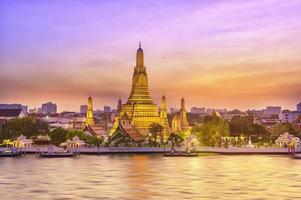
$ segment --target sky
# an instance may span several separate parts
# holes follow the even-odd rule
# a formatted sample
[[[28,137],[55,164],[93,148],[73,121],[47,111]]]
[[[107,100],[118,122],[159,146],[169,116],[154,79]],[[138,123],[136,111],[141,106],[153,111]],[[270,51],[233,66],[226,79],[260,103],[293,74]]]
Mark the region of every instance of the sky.
[[[1,0],[0,7],[0,103],[21,103],[33,107],[38,107],[43,103],[50,101],[57,103],[59,111],[68,110],[79,111],[79,106],[86,103],[90,93],[93,98],[94,109],[102,109],[105,104],[116,107],[119,97],[125,102],[130,92],[136,52],[139,41],[141,41],[148,75],[151,94],[158,106],[163,92],[167,99],[167,107],[180,107],[180,98],[185,97],[187,110],[193,106],[211,108],[243,109],[260,109],[270,105],[277,105],[293,110],[301,99],[301,0],[284,0],[231,0],[223,1],[209,0],[165,1],[142,0],[110,0],[48,0]]]

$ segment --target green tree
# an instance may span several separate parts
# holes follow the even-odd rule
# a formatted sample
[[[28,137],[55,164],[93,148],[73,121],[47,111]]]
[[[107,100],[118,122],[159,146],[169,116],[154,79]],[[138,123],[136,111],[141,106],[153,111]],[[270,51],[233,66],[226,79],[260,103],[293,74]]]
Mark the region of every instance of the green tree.
[[[252,125],[253,131],[253,136],[257,136],[255,137],[253,137],[252,140],[254,142],[261,142],[259,141],[265,142],[265,140],[267,137],[269,133],[265,126],[261,124],[254,124]]]
[[[57,146],[66,141],[66,138],[68,131],[62,128],[57,128],[53,130],[50,133],[51,142],[55,145]]]
[[[207,146],[213,146],[211,147],[217,146],[221,146],[222,142],[222,137],[228,136],[229,134],[229,126],[227,122],[221,118],[217,116],[206,116],[203,121],[203,123],[201,126],[197,126],[193,127],[192,131],[198,138],[201,143]]]
[[[48,134],[49,132],[49,127],[48,123],[35,117],[31,116],[25,116],[27,117],[11,119],[7,122],[3,128],[1,132],[0,140],[7,139],[15,139],[22,134],[28,138],[29,138],[42,134]]]
[[[151,135],[150,140],[151,138],[151,140],[155,147],[156,146],[158,145],[156,144],[162,144],[163,142],[164,137],[163,132],[164,127],[157,123],[152,123],[149,129],[149,131]],[[158,140],[160,140],[160,143],[158,143]]]
[[[180,135],[173,133],[171,133],[168,138],[168,141],[170,141],[172,146],[172,149],[174,149],[174,146],[180,147],[184,140]]]
[[[230,124],[230,131],[231,135],[239,135],[243,134],[247,136],[253,135],[251,134],[255,131],[253,131],[253,124],[249,117],[245,117],[235,116],[231,119]]]
[[[275,140],[282,134],[286,132],[295,136],[298,136],[300,134],[299,131],[296,130],[291,123],[285,122],[283,123],[277,124],[273,126],[269,132],[269,133],[266,138],[266,141],[270,143],[274,143]]]
[[[95,136],[91,136],[87,135],[84,133],[80,131],[74,130],[70,131],[69,131],[66,136],[66,140],[73,140],[71,139],[75,136],[79,137],[79,139],[83,140],[86,144],[91,145],[99,146],[103,141],[103,138],[98,138]]]

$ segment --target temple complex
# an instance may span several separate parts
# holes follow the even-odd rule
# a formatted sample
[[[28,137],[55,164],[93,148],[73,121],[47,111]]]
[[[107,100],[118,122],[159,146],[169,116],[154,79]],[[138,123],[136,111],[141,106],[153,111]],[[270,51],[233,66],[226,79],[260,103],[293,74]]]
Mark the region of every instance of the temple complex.
[[[118,105],[118,113],[115,119],[114,124],[110,132],[110,135],[114,134],[117,131],[125,131],[129,134],[133,134],[132,138],[140,138],[136,135],[139,134],[143,137],[147,134],[150,127],[152,123],[157,123],[164,127],[163,133],[168,136],[170,130],[167,117],[166,104],[166,99],[163,94],[161,104],[161,109],[160,113],[157,105],[153,101],[149,91],[148,84],[148,78],[145,65],[144,67],[144,53],[141,47],[141,43],[139,43],[139,47],[136,54],[136,66],[134,67],[134,71],[132,79],[132,85],[131,92],[126,103],[122,104],[120,99]]]

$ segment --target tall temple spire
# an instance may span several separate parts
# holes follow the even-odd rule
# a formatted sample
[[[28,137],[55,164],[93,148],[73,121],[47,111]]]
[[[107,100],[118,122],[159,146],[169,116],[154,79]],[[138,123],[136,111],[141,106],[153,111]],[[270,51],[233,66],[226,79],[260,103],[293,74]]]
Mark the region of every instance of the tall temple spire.
[[[131,93],[128,99],[129,104],[130,103],[142,103],[140,102],[148,103],[152,104],[153,103],[148,87],[148,80],[145,66],[144,65],[144,55],[143,51],[141,47],[141,43],[139,43],[139,47],[136,54],[136,64],[132,80],[132,88]]]
[[[144,56],[143,51],[141,47],[141,42],[139,42],[139,47],[137,51],[136,58],[136,67],[141,68],[145,67],[144,66]]]
[[[92,99],[91,95],[89,95],[88,102],[86,117],[86,125],[90,125],[94,124],[93,111]]]
[[[163,95],[161,101],[161,108],[160,117],[163,118],[167,118],[167,113],[166,102],[166,98],[164,94]]]
[[[185,110],[185,102],[184,97],[182,97],[181,102],[181,110]]]

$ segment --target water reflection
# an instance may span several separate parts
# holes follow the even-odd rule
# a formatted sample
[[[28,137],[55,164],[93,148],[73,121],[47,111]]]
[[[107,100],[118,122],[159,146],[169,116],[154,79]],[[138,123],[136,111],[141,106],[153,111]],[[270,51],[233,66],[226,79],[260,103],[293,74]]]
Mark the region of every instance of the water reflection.
[[[37,158],[31,154],[23,158],[0,158],[1,171],[0,182],[0,199],[128,199],[144,199],[148,200],[155,199],[249,199],[301,199],[301,162],[284,156],[221,156],[217,155],[211,156],[206,155],[192,158],[179,158],[163,157],[159,155],[121,155],[99,156],[83,156],[79,158],[45,159]]]

